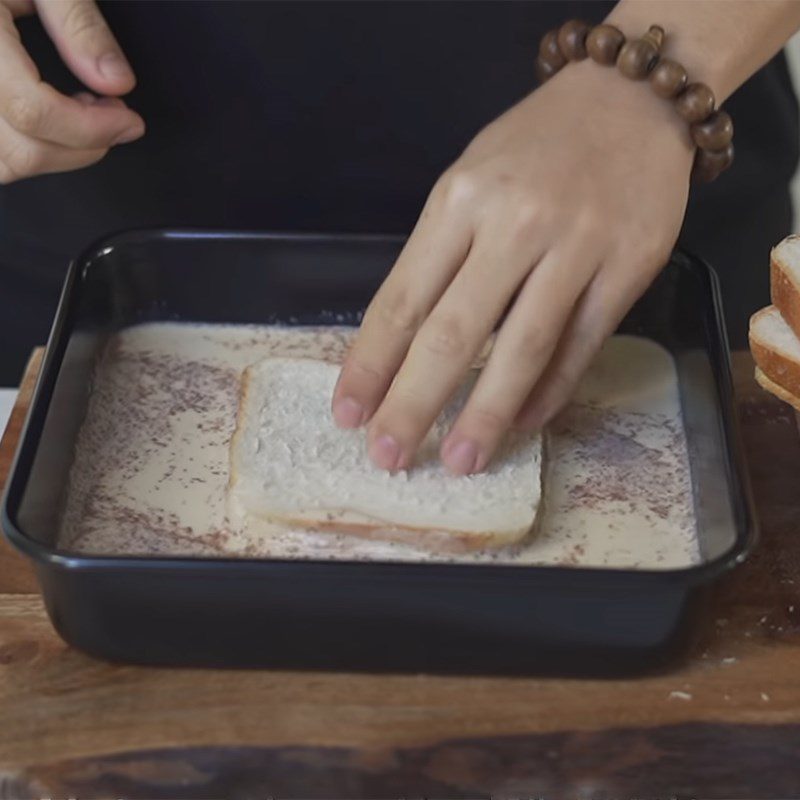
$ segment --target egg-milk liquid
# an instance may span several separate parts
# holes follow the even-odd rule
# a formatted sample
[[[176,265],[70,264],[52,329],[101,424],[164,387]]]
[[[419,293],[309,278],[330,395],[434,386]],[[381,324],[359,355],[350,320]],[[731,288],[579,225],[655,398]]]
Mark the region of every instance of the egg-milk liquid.
[[[673,358],[659,346],[643,338],[617,335],[608,341],[584,378],[572,405],[550,426],[543,515],[536,534],[512,549],[456,555],[428,554],[409,546],[328,533],[315,533],[260,526],[258,531],[238,530],[225,517],[230,442],[235,427],[241,374],[248,365],[269,356],[320,358],[341,362],[353,334],[352,327],[297,328],[150,323],[123,330],[111,340],[97,366],[86,416],[78,438],[59,538],[62,548],[81,553],[484,562],[518,564],[557,564],[668,569],[699,562],[687,448]]]

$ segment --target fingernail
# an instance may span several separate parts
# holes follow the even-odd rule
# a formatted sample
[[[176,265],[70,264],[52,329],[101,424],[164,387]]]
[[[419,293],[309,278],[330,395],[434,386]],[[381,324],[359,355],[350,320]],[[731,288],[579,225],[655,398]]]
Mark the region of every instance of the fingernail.
[[[113,143],[115,145],[123,144],[132,142],[140,138],[144,132],[144,128],[140,125],[135,127],[131,128],[121,134]]]
[[[470,474],[475,471],[478,459],[478,449],[475,443],[469,440],[461,440],[444,449],[443,456],[443,460],[447,468],[453,473],[457,475],[465,475]]]
[[[73,95],[73,98],[79,102],[84,105],[90,105],[94,104],[95,100],[95,96],[88,92],[78,92]]]
[[[399,465],[401,454],[400,446],[394,438],[388,435],[382,435],[371,444],[369,450],[369,454],[371,459],[375,465],[382,469],[393,471],[397,470]]]
[[[344,397],[335,402],[333,408],[333,414],[335,422],[339,427],[348,429],[357,428],[363,424],[365,415],[365,408],[358,402],[350,397]]]
[[[123,57],[118,53],[111,51],[101,56],[98,61],[98,69],[105,78],[112,80],[116,80],[131,77],[131,69]]]

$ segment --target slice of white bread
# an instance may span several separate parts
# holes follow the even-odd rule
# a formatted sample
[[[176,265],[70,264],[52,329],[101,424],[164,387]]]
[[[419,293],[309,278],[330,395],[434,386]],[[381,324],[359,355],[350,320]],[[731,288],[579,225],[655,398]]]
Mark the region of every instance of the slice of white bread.
[[[786,238],[771,250],[770,267],[771,296],[773,305],[777,307],[783,317],[796,336],[800,337],[800,236],[793,235]]]
[[[765,375],[759,367],[755,367],[755,378],[758,384],[764,389],[786,403],[792,406],[800,413],[800,399],[785,390]]]
[[[438,460],[439,446],[474,382],[474,374],[466,381],[425,438],[413,469],[392,475],[373,466],[367,458],[364,432],[339,430],[331,420],[330,401],[339,370],[337,365],[309,359],[268,358],[249,367],[243,374],[237,425],[230,451],[229,511],[231,518],[246,527],[248,518],[305,530],[333,532],[399,542],[435,552],[456,552],[512,545],[532,531],[542,501],[542,436],[529,434],[510,437],[486,473],[462,477],[450,476]]]
[[[766,389],[797,408],[800,401],[800,341],[774,305],[758,311],[751,319],[749,336],[751,352],[757,365],[756,379]],[[780,392],[776,391],[774,387],[780,388]]]

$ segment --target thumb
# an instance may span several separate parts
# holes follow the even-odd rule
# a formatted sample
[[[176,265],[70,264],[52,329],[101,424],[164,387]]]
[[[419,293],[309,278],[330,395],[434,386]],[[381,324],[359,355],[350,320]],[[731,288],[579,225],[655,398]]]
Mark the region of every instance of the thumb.
[[[36,6],[40,19],[67,66],[88,87],[101,95],[120,95],[128,92],[135,86],[135,77],[132,70],[94,0],[36,0]]]

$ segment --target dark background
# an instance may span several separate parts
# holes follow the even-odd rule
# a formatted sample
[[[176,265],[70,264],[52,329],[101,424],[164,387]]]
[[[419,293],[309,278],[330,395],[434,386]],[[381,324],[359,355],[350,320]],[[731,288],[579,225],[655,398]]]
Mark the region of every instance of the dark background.
[[[573,15],[599,22],[613,3],[519,2],[117,2],[100,4],[139,78],[128,102],[145,117],[149,130],[140,142],[115,148],[101,164],[75,173],[39,177],[0,188],[0,385],[15,385],[30,348],[44,341],[69,259],[90,241],[115,229],[153,225],[182,225],[284,230],[408,232],[431,185],[480,128],[534,88],[533,62],[540,35]],[[792,215],[788,186],[798,158],[797,105],[782,55],[745,85],[726,105],[735,121],[737,157],[733,168],[713,185],[694,190],[681,242],[710,261],[722,277],[729,328],[735,346],[745,345],[748,314],[768,302],[768,248],[790,231]],[[18,21],[24,41],[46,79],[67,92],[82,88],[64,67],[35,17]]]

